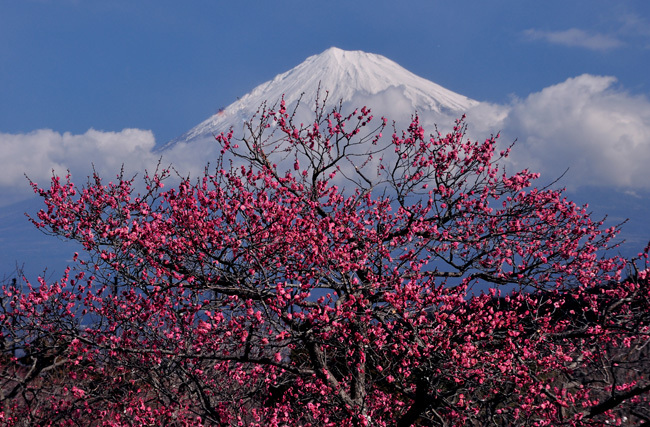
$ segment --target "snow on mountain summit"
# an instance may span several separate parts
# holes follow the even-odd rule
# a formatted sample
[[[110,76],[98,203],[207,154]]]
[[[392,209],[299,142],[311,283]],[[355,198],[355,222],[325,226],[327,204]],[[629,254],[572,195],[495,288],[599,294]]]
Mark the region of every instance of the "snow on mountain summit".
[[[303,92],[308,94],[316,91],[319,85],[330,93],[330,99],[348,101],[356,94],[360,92],[367,95],[375,95],[391,87],[404,87],[405,94],[412,102],[414,107],[428,107],[433,110],[464,110],[471,105],[472,101],[465,97],[452,92],[436,84],[417,76],[403,68],[396,63],[382,56],[361,51],[346,51],[333,47],[320,54],[309,57],[301,64],[289,71],[279,75],[271,81],[259,86],[250,94],[251,98],[259,98],[271,100],[279,99],[284,93],[287,103],[293,103]]]
[[[250,118],[263,102],[267,102],[272,105],[284,97],[288,105],[294,104],[304,93],[303,103],[311,104],[320,86],[322,98],[327,90],[329,102],[355,102],[354,108],[366,104],[372,108],[382,110],[382,104],[394,104],[411,115],[414,111],[457,117],[479,102],[455,93],[410,72],[386,57],[361,51],[346,51],[332,46],[320,54],[309,57],[299,65],[288,71],[278,75],[272,80],[258,86],[249,93],[178,138],[170,142],[167,147],[179,142],[187,142],[212,136]]]

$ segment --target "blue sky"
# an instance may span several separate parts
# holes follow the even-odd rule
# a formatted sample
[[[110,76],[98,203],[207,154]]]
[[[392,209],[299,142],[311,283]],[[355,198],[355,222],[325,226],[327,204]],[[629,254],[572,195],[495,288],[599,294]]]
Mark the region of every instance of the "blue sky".
[[[383,54],[416,74],[478,101],[505,102],[513,95],[522,97],[583,73],[616,76],[620,85],[633,94],[650,93],[650,3],[643,1],[444,1],[333,1],[318,3],[310,1],[264,1],[70,0],[0,0],[0,132],[17,133],[49,128],[59,132],[83,133],[90,128],[116,132],[126,128],[152,129],[158,142],[171,140],[257,85],[331,46]]]
[[[0,0],[0,169],[0,207],[22,200],[16,187],[26,187],[22,169],[32,167],[30,174],[89,163],[100,145],[110,145],[123,157],[173,139],[257,86],[331,46],[382,54],[414,73],[508,114],[495,120],[495,126],[510,126],[508,138],[519,138],[532,165],[556,174],[557,158],[572,159],[572,174],[565,185],[584,189],[574,194],[580,202],[592,201],[598,213],[614,210],[614,218],[632,217],[633,233],[650,234],[646,221],[650,203],[650,138],[650,1],[543,1],[504,0],[446,1],[424,0],[386,1],[241,1],[195,0]],[[118,155],[106,157],[107,170],[117,170],[124,159]],[[534,148],[539,139],[548,142],[543,151]],[[0,235],[0,244],[6,245],[7,238]]]

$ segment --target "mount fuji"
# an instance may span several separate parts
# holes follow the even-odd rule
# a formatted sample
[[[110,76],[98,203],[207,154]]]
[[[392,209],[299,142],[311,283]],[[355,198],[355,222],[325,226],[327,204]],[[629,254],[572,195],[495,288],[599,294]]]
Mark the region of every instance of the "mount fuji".
[[[353,108],[369,105],[376,114],[384,114],[392,120],[407,119],[415,112],[435,122],[451,123],[472,107],[477,106],[479,102],[453,92],[412,73],[386,57],[361,51],[347,51],[332,47],[319,54],[309,57],[298,66],[258,86],[235,102],[182,135],[166,144],[163,148],[168,149],[178,144],[191,143],[208,139],[213,141],[213,135],[234,127],[246,120],[250,119],[264,102],[273,105],[283,97],[288,106],[294,105],[300,98],[303,105],[311,107],[319,90],[321,100],[327,91],[328,102],[341,102]]]
[[[548,168],[548,164],[539,164],[537,157],[540,153],[526,151],[527,145],[531,145],[524,126],[516,121],[526,120],[526,116],[510,118],[512,107],[476,101],[414,74],[384,56],[360,51],[348,51],[332,47],[319,54],[309,57],[297,66],[256,87],[252,91],[180,136],[158,148],[158,153],[184,175],[200,176],[208,159],[216,158],[220,149],[215,142],[214,135],[233,129],[235,139],[242,136],[244,122],[250,120],[264,103],[271,107],[284,97],[289,110],[300,101],[301,105],[295,121],[307,123],[313,118],[313,109],[317,94],[322,100],[326,93],[329,106],[343,102],[343,112],[364,106],[370,107],[375,117],[383,116],[396,123],[397,130],[405,129],[414,113],[419,115],[421,124],[430,132],[436,124],[443,132],[464,114],[468,114],[469,138],[478,139],[504,131],[501,142],[504,148],[521,136],[523,141],[516,147],[512,156],[506,160],[509,172],[529,167],[537,171],[540,166]],[[647,221],[638,221],[650,214],[649,207],[625,193],[588,189],[572,194],[579,204],[590,203],[596,217],[608,216],[612,226],[627,218],[633,218],[620,236],[630,243],[622,252],[629,256],[634,256],[650,231]],[[547,185],[561,175],[552,168],[537,185]],[[557,164],[567,164],[571,159],[554,159]],[[534,133],[532,142],[539,140],[540,136]],[[552,155],[553,145],[548,145]],[[566,185],[565,180],[558,185]],[[586,78],[582,76],[577,83]]]
[[[546,123],[538,119],[540,109],[533,108],[535,128],[530,139],[526,136],[532,131],[521,124],[532,115],[522,115],[521,106],[503,106],[477,101],[453,92],[414,74],[384,56],[358,51],[346,51],[333,47],[310,57],[297,66],[258,86],[235,102],[172,141],[154,146],[154,141],[134,151],[116,152],[114,158],[125,162],[136,172],[155,169],[162,156],[164,165],[170,164],[183,176],[201,176],[208,161],[217,157],[220,150],[213,135],[233,129],[236,138],[242,136],[243,122],[251,119],[263,103],[272,106],[284,97],[289,108],[300,100],[299,120],[308,123],[313,117],[314,102],[320,89],[320,100],[327,94],[328,104],[333,107],[341,101],[346,112],[365,105],[371,108],[375,117],[383,116],[395,122],[398,130],[407,127],[413,113],[417,112],[425,129],[432,132],[434,123],[443,131],[464,114],[468,114],[470,138],[477,139],[499,131],[504,131],[503,142],[507,145],[520,136],[523,143],[513,151],[518,152],[530,145],[534,148],[536,143],[552,155],[554,145],[544,145],[558,134],[547,134],[541,131]],[[43,273],[43,268],[48,267],[48,274],[55,278],[70,262],[69,257],[78,248],[73,244],[45,237],[24,218],[23,211],[33,215],[43,207],[40,199],[33,197],[11,205],[0,206],[0,278],[24,263],[25,273],[30,277]],[[598,192],[586,190],[571,197],[581,204],[589,201],[597,216],[601,218],[607,213],[614,224],[631,217],[621,236],[628,241],[627,246],[619,248],[624,256],[634,256],[650,234],[650,208],[646,199],[620,192],[605,190]],[[534,155],[523,155],[519,164],[513,163],[513,171],[532,166],[537,171],[537,166],[529,164],[536,159]],[[566,102],[554,93],[560,85],[530,98],[534,101],[543,95]],[[113,170],[107,160],[88,156],[82,162],[106,164],[105,170]],[[75,163],[71,169],[82,183],[85,174]],[[563,164],[573,159],[555,158],[552,163]],[[576,84],[585,82],[582,78],[574,80]],[[551,179],[557,178],[558,174],[550,173]],[[59,175],[66,173],[60,168]]]

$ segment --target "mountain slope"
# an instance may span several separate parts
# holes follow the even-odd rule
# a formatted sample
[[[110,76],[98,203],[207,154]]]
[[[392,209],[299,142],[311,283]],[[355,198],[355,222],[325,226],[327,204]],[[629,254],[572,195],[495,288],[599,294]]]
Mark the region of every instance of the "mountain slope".
[[[166,145],[167,148],[179,142],[188,142],[200,139],[212,138],[213,134],[225,131],[251,117],[262,103],[266,101],[272,104],[280,100],[283,94],[288,105],[292,105],[304,94],[303,102],[310,106],[320,86],[322,98],[325,90],[329,92],[329,102],[353,103],[353,108],[367,104],[376,111],[380,112],[397,108],[402,113],[411,114],[415,111],[424,114],[446,119],[450,117],[456,118],[478,102],[444,88],[432,82],[413,74],[396,63],[380,55],[357,51],[346,51],[333,47],[320,54],[309,57],[304,62],[292,69],[257,87],[251,92]]]

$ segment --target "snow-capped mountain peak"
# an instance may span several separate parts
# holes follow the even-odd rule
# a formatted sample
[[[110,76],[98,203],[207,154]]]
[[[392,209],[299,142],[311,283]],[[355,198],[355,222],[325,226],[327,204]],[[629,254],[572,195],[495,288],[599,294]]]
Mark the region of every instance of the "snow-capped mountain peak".
[[[321,98],[326,90],[330,102],[358,102],[357,108],[367,103],[372,108],[382,110],[382,103],[399,104],[401,109],[410,114],[416,111],[457,117],[479,102],[453,92],[410,72],[386,57],[361,51],[348,51],[332,47],[319,54],[310,57],[294,68],[257,87],[234,103],[168,144],[167,147],[179,142],[187,142],[212,136],[250,118],[264,101],[274,105],[283,95],[288,105],[294,103],[304,94],[303,102],[312,102],[320,86]]]

